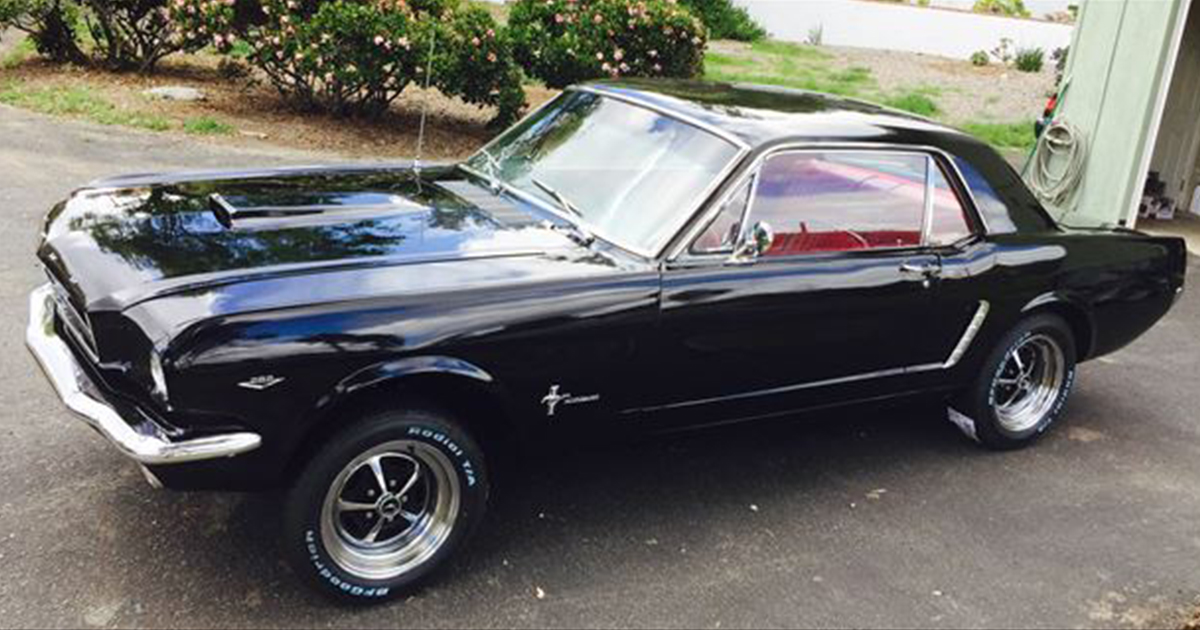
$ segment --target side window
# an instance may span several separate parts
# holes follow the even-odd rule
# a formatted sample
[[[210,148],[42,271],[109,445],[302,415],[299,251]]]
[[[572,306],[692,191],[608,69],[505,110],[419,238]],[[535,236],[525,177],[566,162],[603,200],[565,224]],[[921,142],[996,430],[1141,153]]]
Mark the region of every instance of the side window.
[[[970,235],[971,231],[966,215],[965,209],[958,196],[950,184],[941,168],[935,166],[934,177],[934,198],[932,222],[929,240],[929,245],[937,246],[942,245],[949,245]]]
[[[920,245],[924,216],[927,157],[917,153],[828,152],[800,151],[780,154],[768,159],[761,170],[749,222],[768,222],[775,234],[774,242],[763,255],[775,256],[913,246]]]
[[[735,246],[740,233],[742,219],[748,202],[754,179],[750,177],[729,197],[720,210],[716,218],[704,232],[694,242],[690,251],[694,254],[707,254],[731,252]]]

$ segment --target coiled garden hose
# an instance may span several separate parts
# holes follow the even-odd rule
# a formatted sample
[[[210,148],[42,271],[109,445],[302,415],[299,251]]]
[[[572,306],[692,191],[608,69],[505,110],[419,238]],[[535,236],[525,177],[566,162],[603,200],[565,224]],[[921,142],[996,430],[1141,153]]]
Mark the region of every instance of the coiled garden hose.
[[[1034,153],[1032,168],[1027,179],[1030,188],[1042,202],[1068,212],[1067,204],[1072,200],[1080,185],[1087,155],[1087,145],[1085,136],[1075,126],[1063,119],[1052,121],[1038,140]],[[1061,163],[1056,167],[1052,166],[1056,160]]]

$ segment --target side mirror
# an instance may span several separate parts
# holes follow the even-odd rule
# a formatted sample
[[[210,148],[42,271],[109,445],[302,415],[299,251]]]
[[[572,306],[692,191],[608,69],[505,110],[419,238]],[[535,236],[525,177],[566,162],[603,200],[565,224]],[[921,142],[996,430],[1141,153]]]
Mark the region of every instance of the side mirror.
[[[736,249],[733,257],[735,261],[746,262],[757,259],[769,250],[774,240],[774,232],[768,223],[761,221],[754,224],[744,241]]]

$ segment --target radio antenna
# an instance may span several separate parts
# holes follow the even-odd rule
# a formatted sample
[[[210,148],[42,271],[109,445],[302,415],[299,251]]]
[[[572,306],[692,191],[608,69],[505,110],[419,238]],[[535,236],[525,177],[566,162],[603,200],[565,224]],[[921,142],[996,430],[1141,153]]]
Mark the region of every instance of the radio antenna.
[[[416,152],[413,166],[415,174],[420,175],[421,164],[427,117],[429,105],[429,96],[428,92],[431,82],[432,68],[435,50],[437,28],[435,25],[431,30],[430,45],[424,84],[425,93],[419,125],[419,131]]]

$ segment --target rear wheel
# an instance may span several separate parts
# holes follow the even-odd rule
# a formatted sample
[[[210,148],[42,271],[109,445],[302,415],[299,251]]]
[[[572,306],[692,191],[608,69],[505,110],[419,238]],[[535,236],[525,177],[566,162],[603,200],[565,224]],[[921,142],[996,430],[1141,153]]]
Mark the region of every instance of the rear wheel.
[[[1005,449],[1018,448],[1032,443],[1059,419],[1073,386],[1076,369],[1075,345],[1071,330],[1067,323],[1055,314],[1041,314],[1023,320],[1006,336],[987,359],[974,383],[952,403],[951,418],[971,437],[990,448]]]
[[[373,412],[336,436],[312,460],[288,495],[284,519],[285,549],[292,566],[300,576],[322,593],[345,601],[366,603],[394,598],[442,565],[464,541],[482,518],[487,502],[488,486],[482,452],[468,434],[447,414],[432,407]]]

